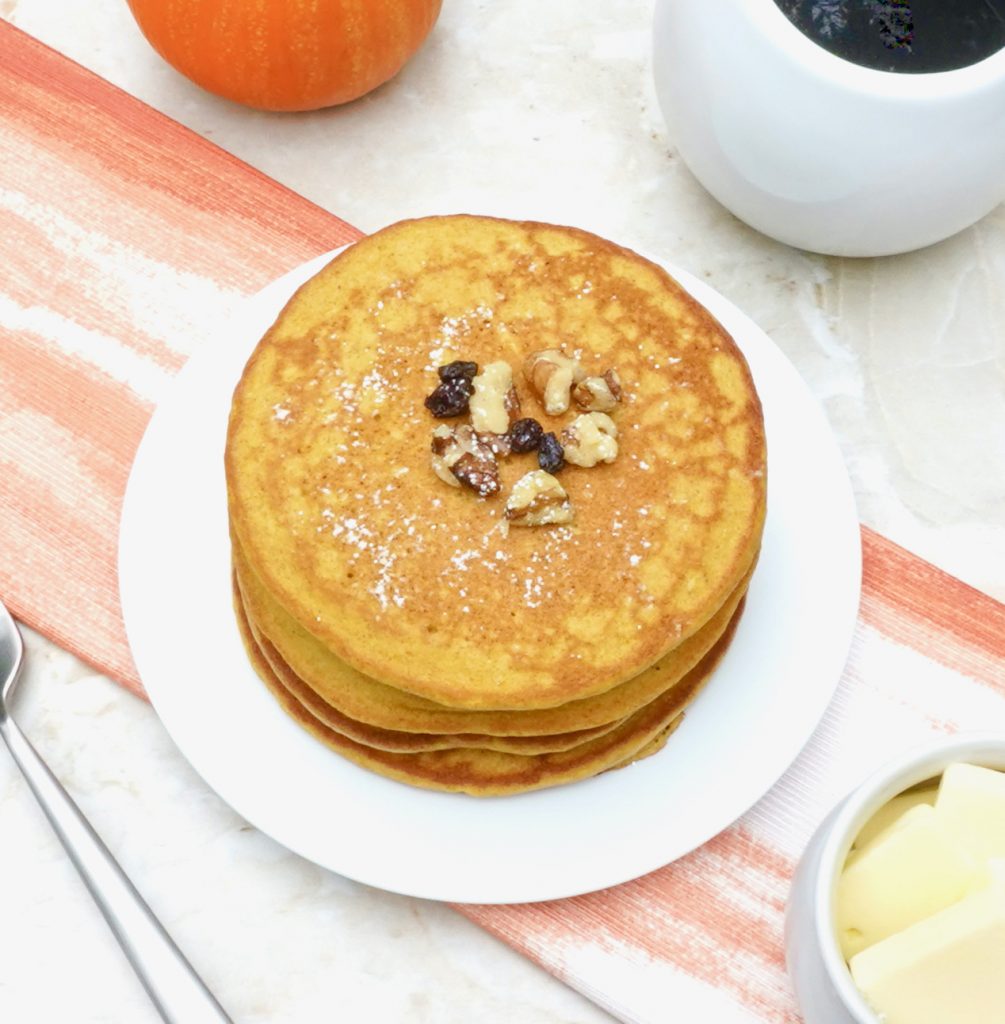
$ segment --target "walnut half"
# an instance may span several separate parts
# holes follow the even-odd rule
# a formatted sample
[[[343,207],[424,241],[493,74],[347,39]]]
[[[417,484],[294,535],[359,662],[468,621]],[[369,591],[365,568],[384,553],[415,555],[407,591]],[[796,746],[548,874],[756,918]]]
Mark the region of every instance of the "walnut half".
[[[572,398],[583,411],[608,413],[612,411],[621,400],[622,390],[620,379],[616,371],[607,370],[602,376],[587,377],[575,386],[572,393]]]
[[[525,378],[549,415],[560,415],[568,411],[570,402],[570,393],[574,385],[583,380],[585,373],[578,361],[558,349],[550,349],[533,353],[525,360],[523,370]]]
[[[472,424],[477,431],[503,434],[507,432],[512,422],[519,418],[520,404],[513,382],[511,366],[503,361],[489,363],[473,379],[473,392],[469,404]]]
[[[534,470],[524,475],[514,484],[504,510],[505,519],[513,526],[532,526],[570,523],[574,517],[573,508],[565,490],[556,478],[543,470]]]
[[[564,447],[564,458],[571,464],[587,468],[595,466],[599,462],[612,463],[618,455],[617,428],[613,420],[603,412],[591,412],[578,416],[562,433],[561,441]]]
[[[431,446],[433,471],[446,483],[453,487],[466,486],[485,497],[498,493],[500,485],[496,456],[490,444],[485,442],[471,426],[463,425],[456,428],[443,424],[434,429]]]

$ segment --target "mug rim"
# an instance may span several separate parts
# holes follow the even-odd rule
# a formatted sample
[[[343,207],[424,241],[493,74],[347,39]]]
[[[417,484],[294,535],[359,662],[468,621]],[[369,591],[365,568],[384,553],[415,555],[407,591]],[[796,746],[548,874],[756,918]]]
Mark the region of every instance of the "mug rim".
[[[995,761],[997,770],[1005,769],[1005,734],[980,732],[954,735],[916,746],[871,774],[852,791],[840,807],[823,846],[812,895],[817,941],[826,973],[846,1008],[853,1014],[859,1024],[879,1024],[879,1018],[854,982],[837,940],[836,897],[839,873],[855,837],[868,820],[883,804],[911,787],[941,774],[950,763],[962,761],[988,766]]]
[[[976,63],[945,71],[929,72],[901,72],[880,70],[857,64],[831,52],[808,37],[789,19],[774,0],[739,0],[750,20],[767,38],[790,55],[805,71],[848,90],[874,93],[880,92],[892,98],[905,101],[928,100],[978,91],[1000,81],[1005,83],[1005,45]]]

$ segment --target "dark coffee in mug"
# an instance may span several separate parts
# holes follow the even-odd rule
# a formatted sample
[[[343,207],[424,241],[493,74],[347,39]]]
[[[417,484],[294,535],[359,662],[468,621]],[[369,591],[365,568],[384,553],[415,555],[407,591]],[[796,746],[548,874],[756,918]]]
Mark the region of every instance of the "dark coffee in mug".
[[[778,7],[805,35],[830,52],[853,63],[881,71],[916,73],[948,71],[975,64],[1005,47],[1005,0],[774,0]]]

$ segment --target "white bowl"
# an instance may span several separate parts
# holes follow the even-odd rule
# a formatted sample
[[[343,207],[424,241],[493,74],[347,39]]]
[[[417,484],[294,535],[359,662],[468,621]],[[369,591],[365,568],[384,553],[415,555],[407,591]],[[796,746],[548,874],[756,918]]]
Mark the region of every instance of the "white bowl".
[[[805,1024],[881,1024],[854,984],[839,947],[835,914],[837,881],[844,861],[858,832],[881,806],[898,794],[915,785],[938,776],[953,762],[966,762],[1005,771],[1005,735],[970,735],[936,740],[906,754],[869,777],[827,816],[810,841],[794,877],[787,908],[785,930],[786,961]]]
[[[827,254],[869,256],[904,252],[942,240],[973,223],[1005,199],[1005,48],[973,66],[947,72],[915,74],[874,71],[835,56],[805,36],[771,0],[658,0],[654,28],[654,67],[658,97],[675,144],[692,172],[719,201],[751,226],[786,243]]]

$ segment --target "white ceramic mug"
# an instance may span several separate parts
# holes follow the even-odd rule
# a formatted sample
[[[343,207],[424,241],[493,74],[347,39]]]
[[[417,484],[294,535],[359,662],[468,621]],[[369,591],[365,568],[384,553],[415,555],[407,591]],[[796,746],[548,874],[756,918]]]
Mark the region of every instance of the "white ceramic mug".
[[[864,824],[890,799],[914,785],[937,777],[953,762],[966,762],[1005,771],[1005,735],[972,735],[941,738],[906,754],[877,771],[833,810],[813,835],[803,855],[793,881],[787,906],[785,932],[786,961],[805,1024],[881,1024],[879,1019],[856,988],[839,947],[835,908],[838,877],[854,840]]]
[[[654,64],[657,92],[673,140],[691,171],[722,204],[755,228],[786,243],[822,253],[855,256],[885,255],[912,250],[946,238],[975,222],[1005,199],[1005,48],[969,67],[938,73],[898,73],[873,70],[837,57],[805,36],[771,0],[658,0],[654,28]]]

